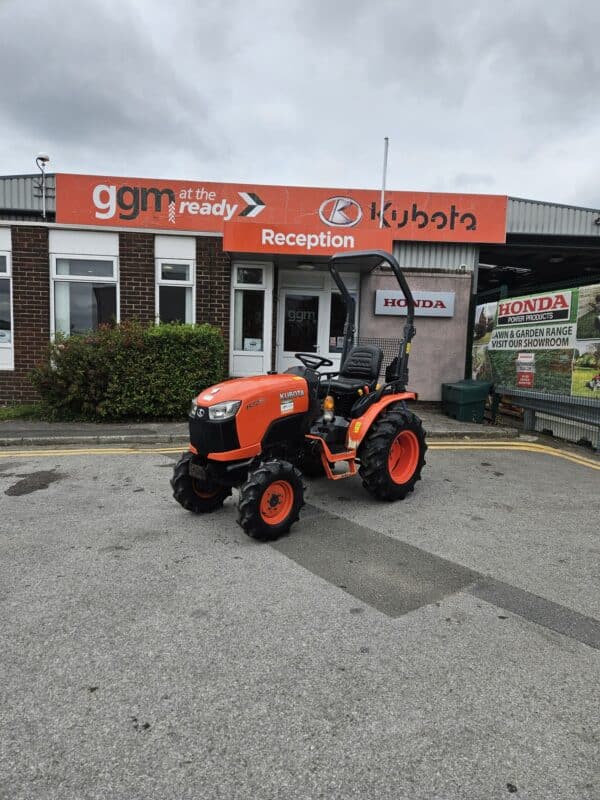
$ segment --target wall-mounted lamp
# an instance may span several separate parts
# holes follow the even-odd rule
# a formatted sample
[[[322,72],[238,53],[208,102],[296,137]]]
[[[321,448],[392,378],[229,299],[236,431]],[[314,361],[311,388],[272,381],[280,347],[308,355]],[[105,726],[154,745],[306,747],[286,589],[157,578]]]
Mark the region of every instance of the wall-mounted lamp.
[[[36,164],[40,170],[42,177],[41,191],[42,193],[42,218],[46,220],[46,176],[45,171],[46,165],[50,160],[49,154],[44,153],[39,153],[36,159]]]
[[[297,269],[304,271],[311,271],[315,269],[315,265],[311,263],[298,263],[297,265]]]

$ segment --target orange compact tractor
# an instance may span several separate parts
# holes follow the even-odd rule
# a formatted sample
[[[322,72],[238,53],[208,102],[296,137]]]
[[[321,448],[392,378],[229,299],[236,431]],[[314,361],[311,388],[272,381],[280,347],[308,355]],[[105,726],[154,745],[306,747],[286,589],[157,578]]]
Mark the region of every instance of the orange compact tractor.
[[[259,540],[273,540],[290,530],[304,504],[302,473],[312,478],[322,474],[332,481],[359,474],[364,487],[378,499],[390,501],[403,499],[415,486],[425,462],[425,435],[419,418],[408,410],[407,401],[416,400],[416,394],[407,391],[409,347],[414,334],[414,299],[394,256],[380,250],[334,255],[328,262],[329,271],[341,294],[346,310],[341,366],[338,372],[319,371],[332,366],[333,362],[314,353],[296,353],[299,364],[282,373],[229,380],[204,390],[193,400],[189,416],[191,445],[175,466],[171,483],[175,499],[188,511],[201,514],[219,508],[235,487],[239,489],[238,522],[248,535]],[[380,382],[383,356],[381,348],[370,345],[354,345],[355,302],[337,270],[367,272],[382,264],[389,265],[406,299],[407,315],[397,354],[385,368],[385,379]]]

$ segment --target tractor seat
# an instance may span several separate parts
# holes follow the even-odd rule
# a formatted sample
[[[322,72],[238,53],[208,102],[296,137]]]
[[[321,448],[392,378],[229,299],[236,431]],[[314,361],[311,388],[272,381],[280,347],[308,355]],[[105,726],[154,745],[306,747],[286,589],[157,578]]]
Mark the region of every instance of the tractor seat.
[[[331,379],[330,390],[333,394],[353,394],[366,385],[373,390],[378,380],[383,358],[382,350],[378,347],[369,345],[361,345],[351,349],[337,376]]]

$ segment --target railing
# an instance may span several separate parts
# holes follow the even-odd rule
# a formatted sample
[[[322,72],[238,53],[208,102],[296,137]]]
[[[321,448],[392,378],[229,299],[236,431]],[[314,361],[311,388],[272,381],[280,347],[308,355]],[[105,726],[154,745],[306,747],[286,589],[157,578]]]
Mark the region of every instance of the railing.
[[[558,438],[562,438],[573,442],[590,444],[595,450],[600,450],[600,380],[597,387],[589,390],[597,393],[598,398],[577,397],[537,392],[533,390],[519,389],[496,385],[494,389],[497,406],[500,399],[524,410],[523,423],[524,430],[550,433]]]

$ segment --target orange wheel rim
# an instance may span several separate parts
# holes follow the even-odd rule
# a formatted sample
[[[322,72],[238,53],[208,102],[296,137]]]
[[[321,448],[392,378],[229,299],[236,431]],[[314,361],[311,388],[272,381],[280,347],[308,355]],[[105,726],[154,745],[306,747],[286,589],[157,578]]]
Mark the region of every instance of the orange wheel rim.
[[[418,466],[420,451],[419,441],[415,433],[411,431],[406,430],[399,433],[393,442],[390,448],[388,458],[388,471],[393,482],[397,484],[403,484],[409,481],[414,474]]]
[[[292,485],[286,481],[275,481],[267,487],[262,496],[260,504],[260,515],[263,521],[271,525],[277,525],[283,522],[292,510],[294,499],[294,493]]]
[[[211,491],[207,491],[200,488],[200,484],[194,479],[192,479],[192,488],[195,495],[202,499],[210,499],[216,496],[219,490]]]

